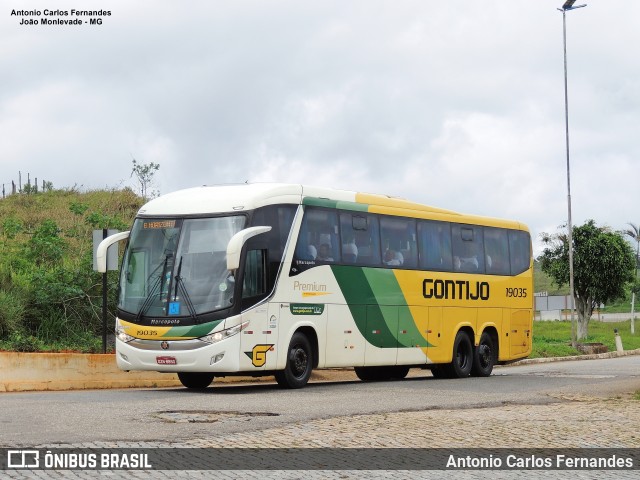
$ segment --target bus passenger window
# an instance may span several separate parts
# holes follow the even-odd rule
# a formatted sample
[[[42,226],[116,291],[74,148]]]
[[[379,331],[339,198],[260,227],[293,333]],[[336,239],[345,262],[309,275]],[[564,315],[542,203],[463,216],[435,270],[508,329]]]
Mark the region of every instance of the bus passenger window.
[[[510,260],[511,260],[511,275],[517,275],[524,272],[530,267],[531,255],[531,248],[530,237],[528,233],[523,231],[509,231]]]
[[[403,218],[389,217],[380,217],[380,226],[382,242],[383,258],[384,264],[388,266],[401,266],[405,268],[415,268],[417,260],[416,237],[416,231],[415,220]]]
[[[317,261],[328,262],[333,262],[334,260],[331,252],[331,248],[330,244],[325,242],[325,243],[320,244],[317,250],[317,254],[316,259]],[[309,246],[312,247],[312,245]]]
[[[508,235],[506,230],[497,228],[484,227],[484,234],[485,257],[486,267],[486,273],[497,275],[510,275],[509,250]]]
[[[426,221],[418,221],[418,227],[419,249],[419,266],[423,269],[438,271],[451,271],[453,264],[451,246],[451,229],[450,224],[446,222]]]
[[[337,212],[330,209],[307,207],[305,211],[295,251],[291,274],[295,275],[307,269],[322,263],[340,261],[340,250],[338,234],[338,225]]]
[[[465,225],[454,224],[452,227],[452,239],[453,267],[454,271],[469,273],[484,273],[485,268],[482,227],[476,227]]]
[[[366,265],[379,266],[381,261],[379,241],[379,237],[378,220],[375,216],[362,213],[340,212],[340,221],[343,259],[344,263],[356,263],[360,265]]]

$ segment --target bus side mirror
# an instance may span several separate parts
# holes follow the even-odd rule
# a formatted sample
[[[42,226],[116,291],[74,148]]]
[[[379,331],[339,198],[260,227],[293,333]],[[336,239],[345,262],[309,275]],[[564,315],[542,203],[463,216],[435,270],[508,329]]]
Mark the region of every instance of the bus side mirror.
[[[240,231],[233,235],[229,241],[227,247],[227,269],[232,272],[233,272],[239,268],[240,260],[240,256],[242,248],[246,241],[255,236],[269,231],[273,228],[269,226],[258,226],[252,227]]]
[[[97,271],[104,274],[107,270],[107,251],[110,246],[115,243],[121,240],[125,239],[129,237],[130,231],[125,231],[110,236],[101,241],[98,245],[96,253],[96,257]]]

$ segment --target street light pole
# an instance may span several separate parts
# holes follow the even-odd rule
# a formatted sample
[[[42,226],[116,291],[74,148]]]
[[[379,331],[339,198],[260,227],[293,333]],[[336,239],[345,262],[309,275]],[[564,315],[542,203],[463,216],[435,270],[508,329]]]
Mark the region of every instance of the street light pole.
[[[564,84],[565,106],[565,127],[566,149],[567,190],[568,222],[568,238],[570,283],[570,305],[572,334],[572,346],[576,346],[576,329],[574,315],[574,307],[575,303],[574,290],[574,280],[573,247],[572,239],[573,233],[572,220],[570,170],[569,128],[568,109],[568,92],[567,69],[566,27],[566,11],[584,7],[586,4],[574,6],[575,0],[566,0],[562,7],[557,9],[563,13],[563,38],[564,60]]]

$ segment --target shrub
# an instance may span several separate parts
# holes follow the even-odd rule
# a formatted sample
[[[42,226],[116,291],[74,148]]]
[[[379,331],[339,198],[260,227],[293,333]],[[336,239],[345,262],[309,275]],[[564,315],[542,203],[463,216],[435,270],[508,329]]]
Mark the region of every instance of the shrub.
[[[8,337],[11,334],[18,331],[22,328],[22,323],[25,311],[25,306],[22,299],[18,296],[9,292],[0,289],[0,338]]]

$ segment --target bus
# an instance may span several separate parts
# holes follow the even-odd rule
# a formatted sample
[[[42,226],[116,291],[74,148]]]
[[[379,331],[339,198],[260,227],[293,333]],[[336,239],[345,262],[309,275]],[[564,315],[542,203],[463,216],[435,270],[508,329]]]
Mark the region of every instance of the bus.
[[[124,371],[175,372],[185,388],[206,389],[216,377],[273,375],[280,386],[290,389],[306,386],[313,369],[351,367],[362,381],[403,379],[411,368],[429,369],[436,378],[489,377],[494,366],[524,358],[531,353],[533,309],[533,265],[530,232],[520,222],[462,214],[389,196],[293,184],[258,183],[237,185],[206,186],[182,190],[152,199],[140,209],[129,232],[121,232],[102,241],[97,252],[98,270],[104,272],[108,245],[128,238],[120,270],[115,337],[117,366]]]

